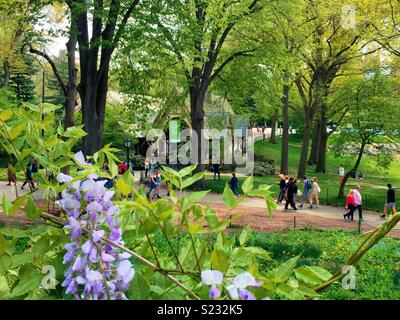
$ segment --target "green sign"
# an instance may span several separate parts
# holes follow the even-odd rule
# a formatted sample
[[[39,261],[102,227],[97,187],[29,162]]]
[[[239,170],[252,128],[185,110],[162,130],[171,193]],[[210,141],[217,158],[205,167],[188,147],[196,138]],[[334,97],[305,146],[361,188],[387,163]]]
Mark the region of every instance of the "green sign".
[[[178,143],[181,141],[180,136],[180,129],[181,125],[180,119],[169,120],[169,141],[173,143]]]

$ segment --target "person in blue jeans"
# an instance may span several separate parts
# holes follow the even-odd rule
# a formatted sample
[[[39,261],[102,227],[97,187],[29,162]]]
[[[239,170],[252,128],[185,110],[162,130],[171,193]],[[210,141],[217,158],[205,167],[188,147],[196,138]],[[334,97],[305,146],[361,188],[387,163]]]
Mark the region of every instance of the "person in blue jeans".
[[[238,177],[237,179],[236,174],[234,171],[232,174],[232,177],[230,181],[229,185],[232,191],[235,195],[235,196],[239,197],[239,195],[237,191],[236,190],[238,186]]]

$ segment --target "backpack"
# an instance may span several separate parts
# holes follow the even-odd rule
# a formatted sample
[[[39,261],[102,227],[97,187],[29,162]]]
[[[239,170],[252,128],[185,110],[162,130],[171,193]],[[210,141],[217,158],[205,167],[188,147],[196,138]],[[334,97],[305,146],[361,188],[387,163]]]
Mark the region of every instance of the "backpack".
[[[307,179],[306,186],[307,186],[307,190],[313,189],[312,188],[313,184],[312,184],[311,180]]]

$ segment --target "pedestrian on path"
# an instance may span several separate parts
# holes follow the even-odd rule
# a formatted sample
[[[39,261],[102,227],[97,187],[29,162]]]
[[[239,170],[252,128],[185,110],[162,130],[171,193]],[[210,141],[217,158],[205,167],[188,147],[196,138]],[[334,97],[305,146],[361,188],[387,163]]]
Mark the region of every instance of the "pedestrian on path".
[[[152,192],[154,189],[154,194],[152,198],[153,199],[156,197],[160,199],[161,198],[159,195],[159,191],[161,184],[161,178],[159,174],[158,170],[155,170],[150,180],[149,185],[150,189],[146,195],[149,200]]]
[[[232,191],[235,195],[237,197],[239,197],[239,195],[237,191],[236,192],[238,185],[238,178],[236,177],[236,173],[234,172],[232,172],[232,177],[230,181],[229,185]]]
[[[304,204],[309,202],[309,193],[312,188],[313,184],[312,184],[311,180],[307,179],[307,177],[305,176],[303,176],[303,189],[301,203],[299,207],[302,208]]]
[[[280,177],[279,188],[280,189],[277,201],[278,204],[280,204],[283,200],[285,194],[286,184],[287,186],[287,181],[285,175],[281,173],[279,176]]]
[[[35,188],[33,179],[32,174],[31,166],[32,165],[28,164],[25,170],[25,180],[22,186],[21,187],[22,190],[24,190],[25,185],[29,183],[30,187],[31,185],[32,191]]]
[[[11,182],[15,184],[13,185],[16,185],[16,175],[15,170],[10,162],[8,165],[7,171],[8,183],[7,185],[11,185]]]
[[[391,184],[387,184],[388,189],[387,192],[387,200],[384,206],[384,212],[382,216],[380,217],[385,218],[386,216],[389,208],[390,209],[391,209],[393,214],[396,214],[397,210],[396,209],[395,191]]]
[[[350,189],[348,194],[346,198],[346,202],[345,209],[349,211],[343,215],[344,219],[348,218],[348,219],[352,221],[354,220],[353,218],[354,212],[356,209],[354,195],[354,191]]]
[[[214,178],[214,182],[216,179],[217,174],[218,176],[218,181],[220,181],[220,167],[219,163],[214,163],[216,164],[213,164]]]
[[[319,194],[321,191],[316,177],[313,177],[312,180],[313,181],[312,185],[310,201],[310,205],[309,208],[313,209],[313,199],[315,199],[316,204],[316,208],[318,208],[319,204]]]
[[[146,179],[148,178],[149,168],[149,163],[147,157],[144,162],[145,173],[145,177]]]
[[[360,187],[358,184],[355,188],[354,193],[353,192],[354,196],[356,209],[358,210],[359,215],[359,219],[360,221],[363,220],[362,217],[362,197],[360,191]]]
[[[286,210],[290,209],[288,208],[289,204],[294,209],[292,210],[297,210],[294,199],[296,194],[298,190],[298,188],[293,178],[290,178],[288,184],[286,188],[286,193],[285,191],[286,199],[285,210]]]

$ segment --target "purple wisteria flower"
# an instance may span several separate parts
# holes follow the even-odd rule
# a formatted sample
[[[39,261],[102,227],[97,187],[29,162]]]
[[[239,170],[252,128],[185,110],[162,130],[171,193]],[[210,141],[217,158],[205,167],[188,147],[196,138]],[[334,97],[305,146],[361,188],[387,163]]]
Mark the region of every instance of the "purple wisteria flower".
[[[218,290],[217,285],[221,285],[223,281],[223,275],[220,271],[210,270],[204,270],[206,271],[202,271],[201,275],[202,281],[205,285],[211,285],[209,293],[210,298],[215,299],[219,297],[220,295],[220,291]]]
[[[122,233],[117,216],[120,210],[111,201],[114,192],[104,189],[104,181],[96,181],[89,176],[84,182],[73,182],[73,178],[64,174],[59,174],[56,179],[61,183],[69,184],[67,189],[62,192],[62,198],[59,203],[68,216],[68,222],[65,228],[70,230],[70,237],[72,241],[65,246],[67,251],[62,262],[69,265],[62,286],[66,288],[66,293],[73,295],[75,299],[127,299],[124,292],[129,289],[129,285],[134,276],[135,272],[129,258],[129,254],[103,241],[103,239],[108,239],[123,246]],[[74,156],[82,164],[88,164],[80,152]],[[87,230],[91,235],[83,236],[83,229]]]
[[[249,272],[245,272],[235,277],[231,285],[228,286],[227,289],[230,295],[233,299],[250,300],[256,300],[255,296],[248,290],[247,291],[247,287],[251,287],[256,288],[260,287],[262,284],[262,282],[258,282]]]

